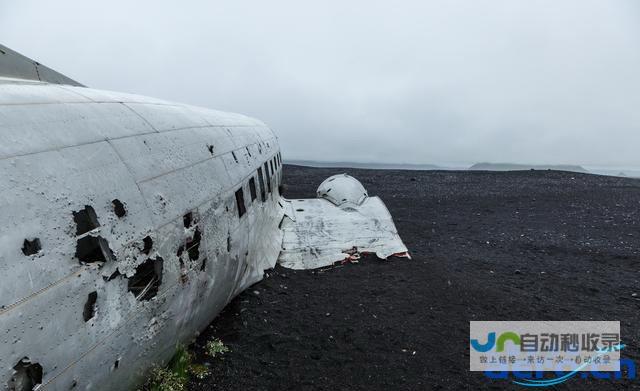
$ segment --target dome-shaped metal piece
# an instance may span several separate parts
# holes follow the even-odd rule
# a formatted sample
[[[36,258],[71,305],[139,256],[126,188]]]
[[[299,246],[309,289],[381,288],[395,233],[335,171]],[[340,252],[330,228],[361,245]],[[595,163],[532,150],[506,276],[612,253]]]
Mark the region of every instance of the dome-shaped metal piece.
[[[346,174],[340,174],[329,177],[321,183],[317,190],[317,197],[326,199],[327,200],[338,206],[345,204],[361,205],[368,196],[367,192],[361,183],[356,179]]]

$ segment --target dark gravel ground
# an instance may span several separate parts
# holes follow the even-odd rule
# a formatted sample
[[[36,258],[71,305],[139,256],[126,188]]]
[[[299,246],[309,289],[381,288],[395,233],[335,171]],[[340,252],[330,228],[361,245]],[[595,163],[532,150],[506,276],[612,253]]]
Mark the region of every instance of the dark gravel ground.
[[[191,390],[348,390],[515,389],[510,380],[492,381],[468,370],[469,320],[620,320],[626,356],[640,365],[640,283],[640,180],[551,171],[485,172],[415,171],[285,167],[286,198],[314,197],[316,187],[329,175],[346,172],[361,180],[370,194],[382,197],[414,259],[372,260],[316,271],[294,271],[277,267],[267,278],[233,300],[193,346],[200,362],[210,364],[212,374],[204,380],[191,380]],[[640,381],[618,380],[573,379],[555,389],[640,389]],[[222,360],[207,358],[199,347],[211,338],[221,338],[231,350]]]

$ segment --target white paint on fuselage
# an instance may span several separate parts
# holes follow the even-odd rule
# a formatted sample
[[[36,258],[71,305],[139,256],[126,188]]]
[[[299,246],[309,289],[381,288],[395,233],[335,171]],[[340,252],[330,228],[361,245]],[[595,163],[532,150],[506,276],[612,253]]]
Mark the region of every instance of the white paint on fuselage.
[[[0,342],[0,388],[8,384],[18,362],[25,356],[43,367],[43,389],[68,390],[76,383],[76,389],[121,389],[140,382],[151,363],[163,364],[171,357],[177,343],[188,343],[235,295],[262,278],[264,270],[275,265],[283,235],[278,227],[284,212],[278,202],[281,167],[277,137],[264,123],[244,116],[182,105],[144,97],[84,88],[0,79],[0,194]],[[157,295],[149,301],[136,300],[126,285],[137,267],[149,258],[163,258],[162,282]],[[105,238],[116,259],[101,264],[81,264],[75,256],[77,239],[89,235]],[[94,209],[101,226],[78,237],[72,213],[88,205]],[[176,253],[194,237],[194,226],[185,228],[182,216],[191,212],[202,236],[197,260]],[[82,312],[90,292],[97,292],[95,316],[85,323]],[[39,238],[43,250],[28,257],[21,252],[24,239]],[[259,167],[272,178],[263,203],[257,174]],[[242,187],[246,211],[240,218],[234,193]],[[112,202],[116,198],[126,205],[127,214],[122,219],[115,215]],[[150,255],[141,253],[146,235],[154,240]],[[257,199],[252,200],[248,181],[255,176]]]

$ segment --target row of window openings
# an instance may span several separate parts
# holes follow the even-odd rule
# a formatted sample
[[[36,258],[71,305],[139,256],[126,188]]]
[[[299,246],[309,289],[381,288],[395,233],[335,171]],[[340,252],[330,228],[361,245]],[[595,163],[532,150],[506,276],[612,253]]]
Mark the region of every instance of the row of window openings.
[[[259,167],[257,171],[260,188],[260,193],[262,202],[266,202],[266,191],[270,192],[272,191],[271,180],[272,175],[276,173],[276,171],[281,165],[280,152],[269,161],[264,163],[264,171],[266,175],[267,186],[265,188],[265,183],[263,175],[263,168]],[[242,217],[246,212],[246,207],[244,199],[244,188],[240,187],[235,193],[235,196],[239,218]],[[249,180],[249,187],[251,198],[251,203],[257,199],[257,189],[254,175]]]
[[[272,161],[272,162],[275,162],[276,167],[281,167],[282,163],[280,152],[278,152],[274,157]],[[239,163],[239,160],[235,152],[236,151],[231,151],[232,156],[236,164]],[[211,154],[213,155],[213,145],[208,145],[207,147]],[[249,149],[249,147],[245,147],[247,153],[249,157],[253,157]],[[273,169],[273,163],[272,164],[272,171]],[[260,153],[262,153],[261,150]]]

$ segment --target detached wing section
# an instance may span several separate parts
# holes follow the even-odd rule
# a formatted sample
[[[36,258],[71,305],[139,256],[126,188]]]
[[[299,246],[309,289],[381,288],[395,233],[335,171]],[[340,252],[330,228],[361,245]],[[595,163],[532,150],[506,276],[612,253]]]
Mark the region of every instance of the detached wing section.
[[[391,256],[409,257],[408,251],[398,234],[390,213],[380,198],[368,196],[361,184],[355,179],[345,174],[328,178],[318,189],[318,199],[285,200],[285,216],[281,227],[284,233],[282,248],[278,261],[282,266],[293,269],[311,269],[327,266],[339,261],[345,261],[356,259],[363,253],[374,253],[379,258],[385,259]]]

